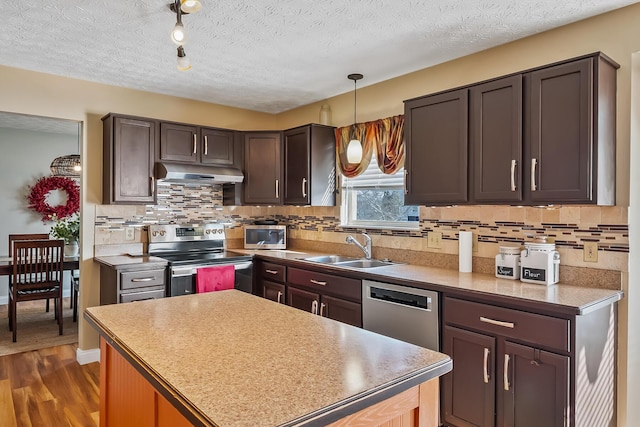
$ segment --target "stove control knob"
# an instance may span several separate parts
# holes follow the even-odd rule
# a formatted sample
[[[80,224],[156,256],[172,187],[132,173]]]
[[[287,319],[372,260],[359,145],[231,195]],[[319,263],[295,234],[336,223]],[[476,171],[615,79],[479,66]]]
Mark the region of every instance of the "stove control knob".
[[[205,232],[206,234],[210,234],[211,232],[210,228],[209,230],[208,228]]]
[[[164,236],[165,235],[165,231],[160,231],[159,234],[160,232],[160,236]]]
[[[152,233],[152,237],[153,235],[154,237],[157,235],[157,231],[153,231]]]

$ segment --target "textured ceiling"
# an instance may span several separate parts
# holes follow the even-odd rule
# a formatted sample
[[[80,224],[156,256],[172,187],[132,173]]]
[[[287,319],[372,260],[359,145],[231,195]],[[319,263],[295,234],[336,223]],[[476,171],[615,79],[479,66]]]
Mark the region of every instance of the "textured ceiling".
[[[366,76],[357,87],[368,85],[637,2],[629,0],[237,0],[203,0],[200,12],[182,17],[189,39],[184,48],[193,66],[187,73],[176,70],[176,47],[168,37],[177,17],[168,9],[168,0],[7,0],[2,2],[3,21],[0,42],[3,47],[0,64],[86,80],[272,113],[284,111],[352,90],[354,84],[345,77],[350,73],[359,72]]]
[[[53,133],[78,136],[80,131],[78,122],[70,120],[37,116],[10,113],[6,112],[0,112],[0,128],[8,128],[41,132]]]

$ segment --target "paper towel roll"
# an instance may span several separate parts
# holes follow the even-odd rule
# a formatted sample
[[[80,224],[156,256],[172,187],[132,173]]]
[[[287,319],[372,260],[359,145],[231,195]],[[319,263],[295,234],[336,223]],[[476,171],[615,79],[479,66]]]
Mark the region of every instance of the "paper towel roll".
[[[473,236],[472,232],[468,231],[459,231],[459,272],[472,272],[472,252]]]

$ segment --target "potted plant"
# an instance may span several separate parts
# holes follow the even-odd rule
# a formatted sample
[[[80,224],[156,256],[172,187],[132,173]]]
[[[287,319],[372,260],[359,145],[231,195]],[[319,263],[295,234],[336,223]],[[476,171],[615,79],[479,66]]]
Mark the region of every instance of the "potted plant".
[[[80,223],[79,215],[75,215],[73,216],[56,220],[54,225],[51,229],[51,236],[57,239],[63,239],[65,243],[65,256],[78,256],[79,227]]]

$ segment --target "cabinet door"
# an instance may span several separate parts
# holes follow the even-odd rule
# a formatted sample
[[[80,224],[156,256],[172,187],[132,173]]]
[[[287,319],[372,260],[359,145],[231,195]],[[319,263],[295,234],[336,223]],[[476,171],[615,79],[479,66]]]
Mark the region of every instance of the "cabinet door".
[[[472,200],[478,202],[514,202],[522,200],[522,188],[521,184],[522,162],[522,75],[518,75],[475,86],[470,89],[470,172],[472,195]]]
[[[552,427],[561,427],[569,425],[569,357],[506,341],[505,345],[504,366],[505,371],[500,389],[504,391],[504,405],[502,413],[503,419],[502,426],[529,427],[547,426]]]
[[[405,165],[406,175],[406,184],[405,204],[411,205],[424,204],[446,204],[467,202],[468,198],[467,192],[468,122],[468,89],[463,89],[413,100],[405,103],[405,131],[407,156]]]
[[[443,420],[456,426],[475,426],[490,427],[495,425],[495,399],[496,371],[495,367],[496,341],[494,337],[476,333],[446,325],[443,329],[443,352],[449,355],[454,361],[454,369],[442,377],[442,402]]]
[[[245,133],[245,170],[244,193],[244,202],[248,204],[281,204],[282,197],[281,192],[281,158],[282,154],[281,145],[281,137],[280,133]]]
[[[285,178],[284,195],[284,203],[306,205],[310,202],[309,192],[310,188],[309,160],[310,152],[310,132],[309,127],[303,127],[284,132],[284,141],[285,161],[284,174]]]
[[[306,311],[310,312],[314,314],[318,314],[318,310],[320,298],[320,295],[316,293],[310,292],[293,287],[289,287],[287,294],[287,305]]]
[[[532,72],[525,77],[528,97],[526,104],[526,136],[528,161],[525,167],[525,190],[531,201],[543,203],[556,202],[574,203],[592,201],[593,135],[593,58],[585,59]]]
[[[320,304],[320,315],[335,320],[355,326],[362,327],[362,308],[361,304],[356,303],[333,297],[323,295]]]
[[[156,139],[156,121],[150,120],[114,116],[110,116],[104,120],[104,152],[103,203],[108,204],[116,203],[135,204],[154,204],[156,200],[154,177],[154,158]]]
[[[262,280],[262,297],[280,303],[285,304],[285,285],[265,280]]]
[[[199,161],[198,134],[198,128],[194,126],[172,123],[160,123],[161,130],[160,141],[160,152],[159,156],[161,160],[173,161],[191,163],[196,163]]]
[[[226,166],[234,166],[234,135],[232,131],[228,131],[208,128],[200,128],[202,146],[200,162],[203,164],[208,164]]]

